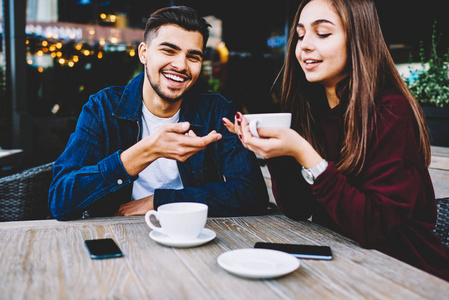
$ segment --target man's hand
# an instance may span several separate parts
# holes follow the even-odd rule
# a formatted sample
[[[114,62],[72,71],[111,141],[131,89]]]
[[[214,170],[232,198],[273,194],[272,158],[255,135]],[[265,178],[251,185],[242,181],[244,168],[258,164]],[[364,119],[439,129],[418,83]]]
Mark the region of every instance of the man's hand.
[[[207,145],[220,139],[222,136],[214,130],[204,137],[198,137],[190,130],[189,132],[190,124],[187,122],[172,124],[166,124],[160,127],[158,130],[121,153],[120,157],[125,168],[129,175],[133,176],[137,175],[150,164],[157,159],[162,157],[183,162],[192,155],[206,148]]]
[[[141,199],[132,201],[121,205],[118,210],[115,214],[115,216],[126,216],[141,215],[145,215],[147,211],[155,209],[154,208],[153,201],[154,195],[152,195]]]
[[[211,131],[208,135],[201,137],[196,136],[192,130],[187,131],[191,125],[187,122],[182,123],[164,125],[148,138],[152,138],[155,140],[152,151],[158,158],[162,157],[179,161],[184,161],[191,156],[201,150],[205,149],[207,145],[220,139],[222,135],[215,132],[217,131]]]

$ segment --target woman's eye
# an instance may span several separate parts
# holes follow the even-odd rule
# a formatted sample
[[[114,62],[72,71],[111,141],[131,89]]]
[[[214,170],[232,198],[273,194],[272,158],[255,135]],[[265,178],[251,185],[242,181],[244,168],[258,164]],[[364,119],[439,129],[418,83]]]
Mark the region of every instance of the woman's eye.
[[[317,34],[319,38],[325,38],[331,35],[330,33],[326,34]]]

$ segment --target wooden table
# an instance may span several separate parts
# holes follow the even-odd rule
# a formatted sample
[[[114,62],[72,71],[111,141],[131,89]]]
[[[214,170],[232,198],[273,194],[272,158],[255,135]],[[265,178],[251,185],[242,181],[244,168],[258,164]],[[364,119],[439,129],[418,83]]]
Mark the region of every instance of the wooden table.
[[[311,222],[295,222],[280,214],[255,217],[223,218],[209,218],[206,227],[217,232],[217,237],[208,244],[193,248],[173,248],[159,245],[148,237],[149,230],[142,217],[122,217],[96,218],[65,222],[50,220],[0,223],[0,299],[207,299],[435,299],[448,299],[449,283],[376,251],[363,249],[350,240]],[[330,245],[335,256],[332,261],[301,260],[301,265],[296,271],[280,278],[267,280],[256,280],[241,278],[228,273],[217,264],[217,256],[229,250],[252,247],[256,241]],[[103,260],[91,260],[84,245],[84,239],[113,238],[124,252],[125,257]]]

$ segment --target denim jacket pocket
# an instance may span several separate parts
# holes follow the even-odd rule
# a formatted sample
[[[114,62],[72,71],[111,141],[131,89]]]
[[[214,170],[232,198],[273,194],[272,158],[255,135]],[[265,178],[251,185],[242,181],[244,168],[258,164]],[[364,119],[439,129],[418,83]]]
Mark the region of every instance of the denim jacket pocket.
[[[206,184],[211,183],[215,183],[222,182],[226,181],[222,173],[216,164],[217,164],[216,159],[213,159],[213,163],[200,169],[196,170],[192,172],[194,184],[195,186],[200,187]]]
[[[200,187],[206,184],[211,183],[215,183],[222,182],[226,181],[223,175],[217,169],[212,166],[208,166],[208,167],[193,171],[192,173],[195,186]]]
[[[192,172],[194,185],[197,187],[203,186],[205,183],[205,177],[208,172],[208,168],[206,167],[198,170],[195,170]]]

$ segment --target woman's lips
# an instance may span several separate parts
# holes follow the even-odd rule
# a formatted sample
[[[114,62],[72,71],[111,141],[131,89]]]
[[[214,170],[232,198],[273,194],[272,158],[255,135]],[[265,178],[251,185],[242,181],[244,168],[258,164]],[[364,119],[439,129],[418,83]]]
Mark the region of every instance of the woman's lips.
[[[311,70],[315,68],[320,64],[322,63],[322,60],[308,59],[306,59],[302,62],[304,62],[304,68],[307,70]]]

